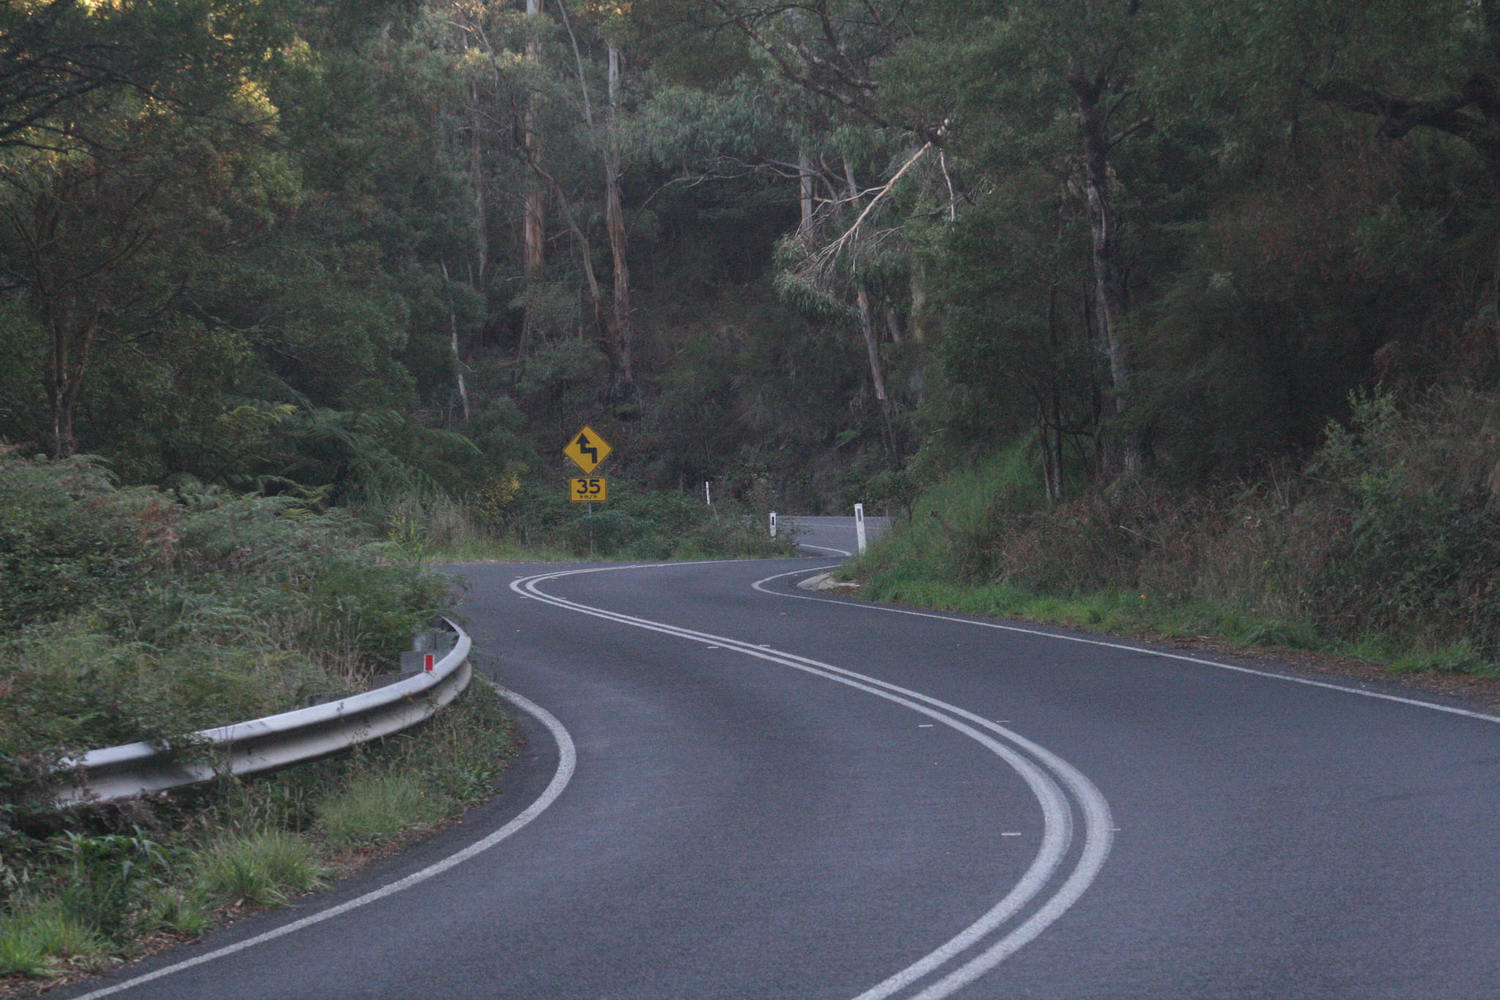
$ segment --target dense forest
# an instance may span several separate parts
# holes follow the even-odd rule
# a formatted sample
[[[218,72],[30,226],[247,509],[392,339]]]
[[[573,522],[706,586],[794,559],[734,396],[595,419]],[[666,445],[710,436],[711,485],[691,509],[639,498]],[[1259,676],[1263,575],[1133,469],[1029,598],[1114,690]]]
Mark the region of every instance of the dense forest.
[[[126,482],[200,482],[259,492],[318,491],[333,502],[417,486],[465,494],[513,477],[558,481],[566,435],[589,420],[618,448],[612,470],[651,487],[680,489],[708,479],[800,509],[904,494],[913,483],[1026,435],[1053,499],[1139,469],[1193,482],[1244,474],[1309,449],[1358,385],[1421,386],[1456,373],[1483,379],[1497,366],[1496,166],[1500,161],[1500,5],[1472,0],[1210,4],[1199,0],[988,2],[681,0],[11,0],[0,18],[0,437],[19,452],[103,455]]]
[[[861,499],[902,509],[943,478],[1016,448],[1044,509],[1063,509],[1136,483],[1183,498],[1282,486],[1346,435],[1339,484],[1369,493],[1355,451],[1397,453],[1348,421],[1378,413],[1437,422],[1405,438],[1493,442],[1500,295],[1500,1],[1318,0],[1224,4],[1192,0],[806,0],[13,0],[0,11],[0,441],[12,456],[100,455],[123,483],[297,497],[314,505],[386,505],[414,493],[447,496],[496,525],[563,489],[562,444],[586,421],[616,447],[609,471],[641,489],[734,498],[760,509],[818,511]],[[1452,488],[1467,530],[1447,550],[1491,537],[1496,476],[1485,466]]]

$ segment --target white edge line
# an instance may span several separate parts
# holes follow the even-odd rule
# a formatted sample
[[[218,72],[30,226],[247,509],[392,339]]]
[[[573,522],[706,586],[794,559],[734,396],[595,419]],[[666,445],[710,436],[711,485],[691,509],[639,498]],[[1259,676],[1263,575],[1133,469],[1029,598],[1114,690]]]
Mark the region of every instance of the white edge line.
[[[545,790],[523,812],[484,838],[434,864],[354,899],[228,946],[80,996],[74,1000],[93,1000],[112,995],[193,967],[217,960],[250,948],[302,930],[378,901],[429,880],[486,851],[512,836],[533,821],[555,802],[569,783],[576,768],[576,748],[566,728],[549,712],[514,691],[498,688],[499,695],[540,721],[549,731],[558,745],[559,765]]]
[[[1493,723],[1500,723],[1500,716],[1419,699],[1344,685],[1134,645],[978,619],[916,610],[869,602],[829,599],[800,594],[789,594],[763,588],[761,584],[787,577],[818,571],[814,569],[800,569],[762,579],[753,584],[754,588],[770,596],[863,608],[880,612],[913,616],[1122,651],[1217,668],[1223,670],[1421,708]]]

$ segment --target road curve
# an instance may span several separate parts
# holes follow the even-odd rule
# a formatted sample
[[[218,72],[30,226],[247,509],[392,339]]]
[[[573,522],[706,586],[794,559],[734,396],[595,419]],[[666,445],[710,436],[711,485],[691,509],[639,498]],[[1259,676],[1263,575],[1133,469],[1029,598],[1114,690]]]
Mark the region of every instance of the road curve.
[[[784,560],[644,567],[465,567],[472,588],[466,611],[483,670],[517,692],[530,743],[504,795],[433,841],[287,913],[265,914],[72,993],[134,997],[442,997],[517,1000],[660,998],[779,1000],[907,998],[1484,998],[1500,983],[1500,720],[1383,691],[1353,692],[1240,663],[1217,664],[1080,636],[863,605],[796,589],[823,561]],[[853,548],[823,534],[823,549]]]

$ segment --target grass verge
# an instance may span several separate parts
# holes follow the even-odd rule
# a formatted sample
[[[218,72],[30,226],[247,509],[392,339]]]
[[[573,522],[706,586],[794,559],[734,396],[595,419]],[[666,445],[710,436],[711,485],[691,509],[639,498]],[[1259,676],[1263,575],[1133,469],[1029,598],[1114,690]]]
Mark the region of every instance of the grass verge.
[[[1209,601],[1175,602],[1147,594],[1112,591],[1067,595],[1033,594],[1006,583],[968,584],[923,576],[912,571],[854,561],[842,568],[841,578],[860,582],[862,598],[930,609],[1085,630],[1148,641],[1202,643],[1235,651],[1280,654],[1320,654],[1346,674],[1350,663],[1365,665],[1373,672],[1394,678],[1431,678],[1438,682],[1418,685],[1431,690],[1452,692],[1461,685],[1441,682],[1443,678],[1500,683],[1500,666],[1484,658],[1465,640],[1435,645],[1371,632],[1349,639],[1327,636],[1312,621],[1279,619]],[[1499,689],[1483,698],[1500,704]]]

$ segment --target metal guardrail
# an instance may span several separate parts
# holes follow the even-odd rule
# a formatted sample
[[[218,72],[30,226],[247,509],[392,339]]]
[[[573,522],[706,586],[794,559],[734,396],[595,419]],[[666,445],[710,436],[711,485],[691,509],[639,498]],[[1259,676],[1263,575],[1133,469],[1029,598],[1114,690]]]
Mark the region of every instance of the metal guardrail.
[[[457,639],[446,654],[418,652],[419,660],[431,654],[431,667],[393,683],[335,701],[248,721],[198,731],[187,748],[163,750],[146,741],[100,749],[63,761],[59,767],[74,783],[53,798],[57,806],[109,802],[207,781],[224,774],[248,774],[309,760],[414,726],[450,703],[468,686],[472,673],[468,660],[472,640],[453,620],[443,619]]]

